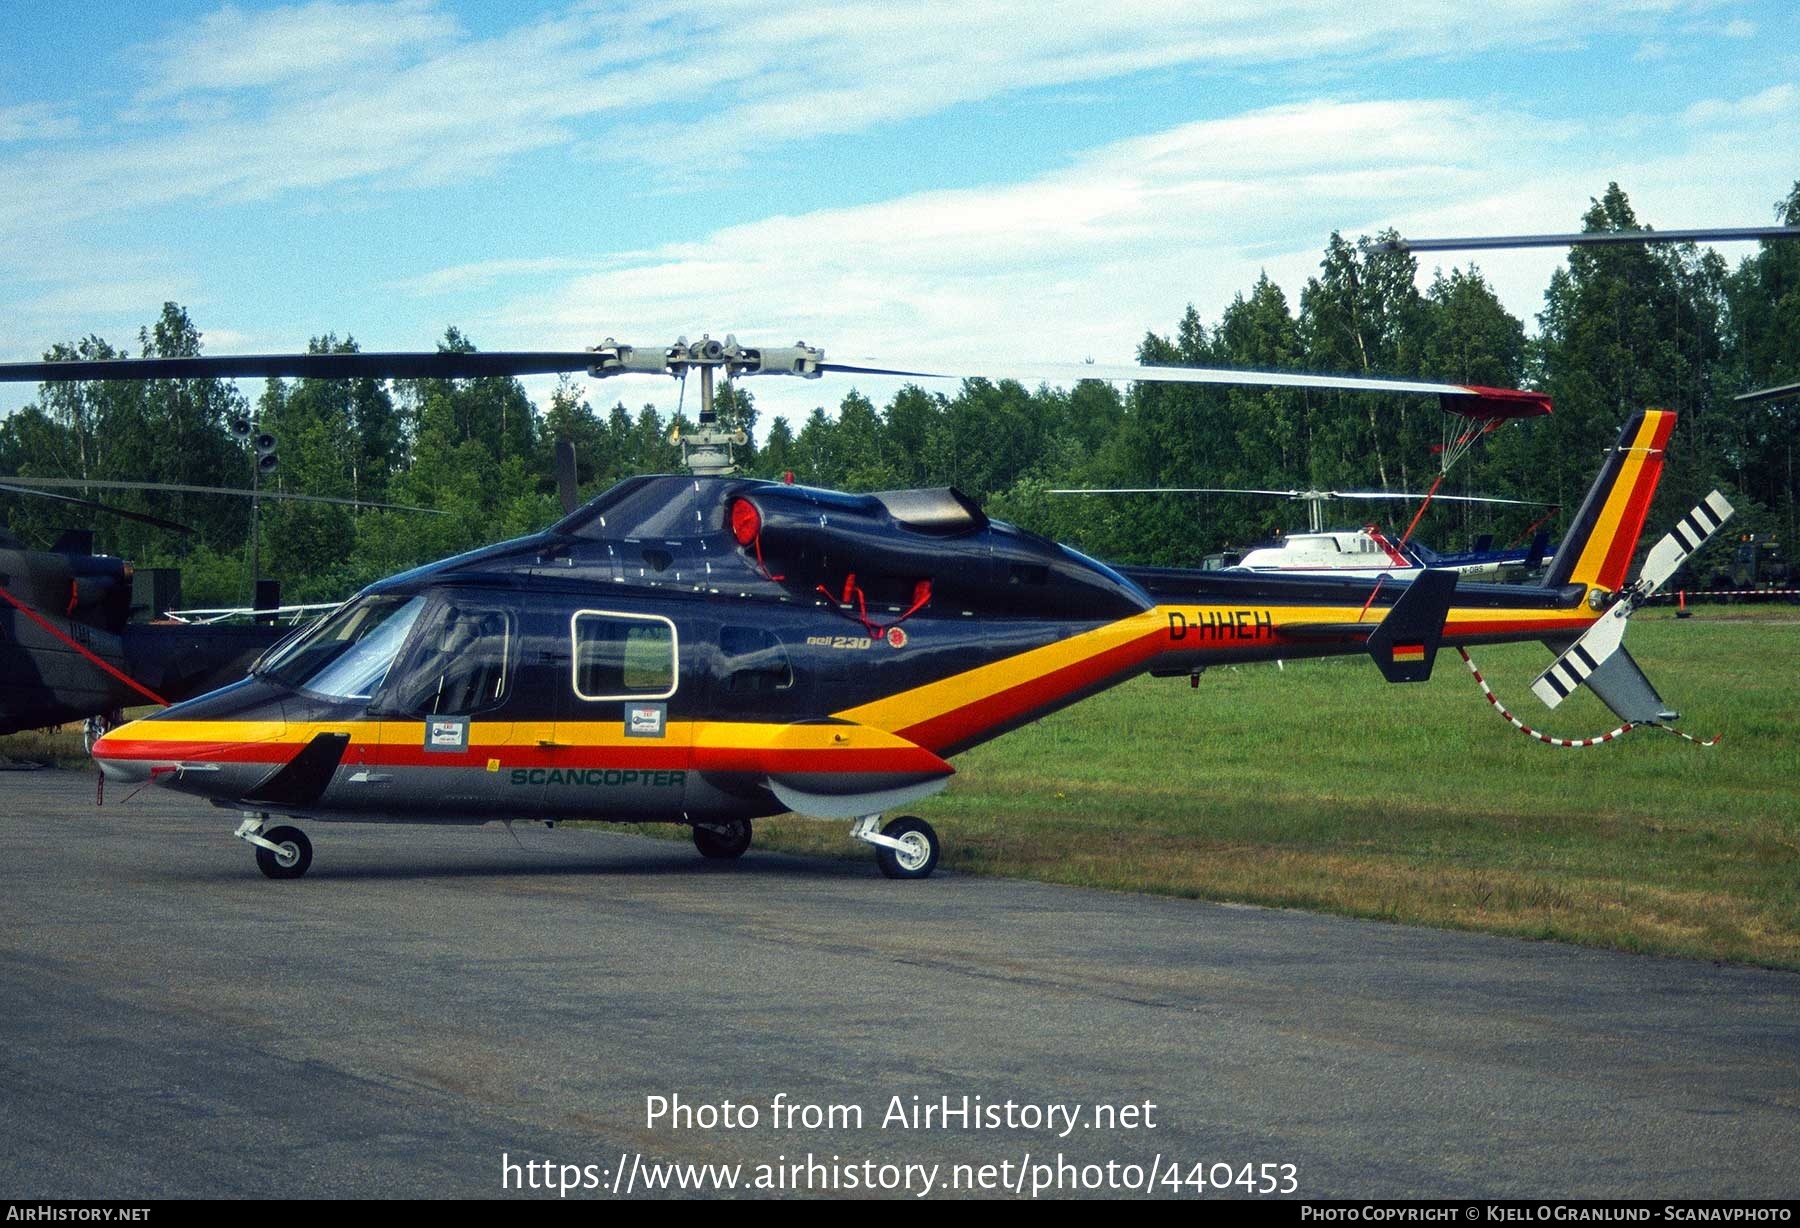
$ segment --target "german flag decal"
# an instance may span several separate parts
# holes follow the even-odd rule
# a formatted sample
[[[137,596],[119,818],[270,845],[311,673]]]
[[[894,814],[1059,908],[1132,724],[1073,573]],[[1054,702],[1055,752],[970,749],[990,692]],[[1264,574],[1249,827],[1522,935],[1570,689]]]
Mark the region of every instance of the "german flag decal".
[[[1397,662],[1422,662],[1425,657],[1425,646],[1421,643],[1396,643],[1393,648],[1392,659]]]

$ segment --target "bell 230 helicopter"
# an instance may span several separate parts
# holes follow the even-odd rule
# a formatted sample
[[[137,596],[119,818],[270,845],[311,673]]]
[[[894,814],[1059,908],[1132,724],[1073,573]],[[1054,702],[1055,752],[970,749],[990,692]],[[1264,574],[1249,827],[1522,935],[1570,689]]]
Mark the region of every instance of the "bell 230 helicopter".
[[[841,373],[948,379],[943,373],[828,362],[816,347],[750,348],[711,339],[644,350],[610,341],[589,351],[540,353],[287,355],[11,364],[0,377],[21,380],[259,376],[455,378],[571,371],[701,376],[699,431],[684,441],[691,475],[629,478],[543,530],[383,580],[261,658],[247,679],[111,731],[93,750],[109,779],[154,782],[244,814],[237,831],[271,879],[304,875],[313,855],[306,835],[273,819],[477,824],[501,818],[686,823],[704,857],[737,858],[750,844],[754,820],[785,812],[848,822],[890,878],[926,878],[939,863],[939,838],[921,818],[881,816],[945,787],[955,754],[1136,675],[1191,676],[1214,664],[1366,652],[1390,682],[1424,681],[1441,646],[1540,640],[1560,654],[1535,687],[1551,703],[1584,683],[1630,723],[1665,723],[1675,718],[1621,645],[1627,617],[1731,511],[1716,493],[1652,552],[1637,582],[1626,575],[1659,478],[1675,415],[1647,409],[1628,420],[1540,586],[1462,584],[1454,572],[1428,569],[1407,583],[1110,566],[988,516],[954,488],[852,495],[731,475],[728,436],[712,419],[713,375]],[[1453,411],[1537,394],[1400,380],[1076,364],[983,375],[1343,388],[1437,395]]]

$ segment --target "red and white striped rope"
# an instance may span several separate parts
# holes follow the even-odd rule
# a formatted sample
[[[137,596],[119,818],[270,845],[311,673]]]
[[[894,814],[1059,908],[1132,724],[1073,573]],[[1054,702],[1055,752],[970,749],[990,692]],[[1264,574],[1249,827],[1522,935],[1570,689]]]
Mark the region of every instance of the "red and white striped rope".
[[[1793,596],[1800,595],[1800,589],[1785,588],[1779,589],[1736,590],[1693,590],[1680,594],[1663,593],[1652,599],[1658,601],[1676,600],[1680,595],[1692,602],[1716,597],[1739,596]]]
[[[1522,722],[1501,703],[1465,649],[1458,647],[1457,651],[1493,709],[1516,729],[1527,736],[1548,745],[1567,748],[1585,748],[1599,745],[1617,740],[1639,726],[1629,722],[1601,735],[1580,739],[1559,738],[1534,729]],[[1719,734],[1707,740],[1702,740],[1662,724],[1647,722],[1650,727],[1657,728],[1699,746],[1713,746],[1720,740]]]

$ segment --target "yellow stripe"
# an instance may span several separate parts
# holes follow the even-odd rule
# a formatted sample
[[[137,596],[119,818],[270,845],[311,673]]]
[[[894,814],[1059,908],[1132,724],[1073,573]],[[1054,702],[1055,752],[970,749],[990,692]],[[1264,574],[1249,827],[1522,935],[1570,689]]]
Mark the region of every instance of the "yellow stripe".
[[[1651,444],[1666,412],[1653,410],[1646,413],[1613,485],[1570,577],[1574,583],[1591,584],[1597,577],[1617,535],[1626,509],[1637,489],[1644,468],[1652,456]]]
[[[909,727],[960,709],[1044,675],[1077,664],[1167,626],[1165,612],[1161,607],[1034,649],[909,690],[835,713],[839,718],[889,731]]]

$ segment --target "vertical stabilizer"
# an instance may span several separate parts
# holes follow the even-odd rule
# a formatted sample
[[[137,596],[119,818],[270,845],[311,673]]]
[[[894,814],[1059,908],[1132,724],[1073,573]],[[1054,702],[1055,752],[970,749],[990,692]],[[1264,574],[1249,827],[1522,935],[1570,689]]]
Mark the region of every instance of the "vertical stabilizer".
[[[1677,416],[1672,411],[1651,409],[1636,413],[1625,425],[1615,446],[1609,451],[1601,471],[1559,547],[1542,584],[1556,589],[1573,582],[1613,592],[1622,589],[1662,471],[1666,446]]]

